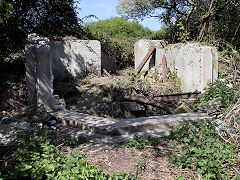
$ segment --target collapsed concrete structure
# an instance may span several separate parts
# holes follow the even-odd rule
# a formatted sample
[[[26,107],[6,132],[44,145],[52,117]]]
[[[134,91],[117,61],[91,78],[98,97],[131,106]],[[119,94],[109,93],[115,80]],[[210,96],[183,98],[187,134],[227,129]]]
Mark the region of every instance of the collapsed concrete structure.
[[[65,78],[69,76],[75,77],[84,77],[87,71],[95,73],[97,75],[101,75],[102,66],[102,61],[104,65],[109,64],[109,65],[113,64],[106,55],[102,57],[101,49],[101,45],[99,41],[95,40],[72,40],[58,41],[50,40],[45,37],[40,37],[35,34],[30,34],[28,37],[28,43],[26,46],[26,75],[27,79],[28,99],[29,104],[42,104],[48,109],[46,110],[51,110],[55,108],[55,99],[53,95],[53,78],[61,79]],[[103,61],[108,61],[107,63]]]
[[[134,49],[135,57],[135,69],[136,69],[152,46],[155,45],[156,49],[155,57],[150,58],[144,66],[142,70],[148,70],[150,66],[155,65],[155,67],[160,67],[162,64],[162,59],[164,55],[166,58],[167,66],[171,72],[175,72],[181,80],[181,87],[184,92],[191,92],[198,91],[203,92],[208,83],[212,82],[217,79],[218,75],[218,55],[217,51],[215,47],[206,46],[195,43],[187,43],[171,44],[167,45],[166,41],[160,40],[139,40],[135,45]]]
[[[69,75],[76,77],[80,77],[85,75],[85,71],[89,70],[97,75],[101,75],[101,71],[104,67],[102,62],[107,56],[102,54],[100,42],[96,41],[76,40],[56,41],[52,41],[47,38],[37,36],[33,34],[28,37],[28,43],[26,47],[26,72],[28,95],[28,100],[31,105],[35,105],[39,104],[46,109],[56,120],[68,124],[105,135],[113,135],[116,137],[107,138],[107,143],[113,138],[115,143],[118,135],[121,140],[134,136],[133,133],[142,133],[160,137],[168,135],[171,127],[178,125],[183,122],[187,122],[196,121],[208,117],[204,114],[195,114],[191,113],[137,118],[121,120],[116,120],[93,116],[63,109],[57,106],[55,98],[53,94],[53,82],[54,78],[63,78]],[[144,69],[148,70],[150,66],[155,65],[156,67],[161,66],[161,62],[167,63],[168,68],[172,71],[176,71],[177,75],[181,78],[182,87],[184,91],[202,90],[208,82],[213,81],[217,76],[217,53],[215,48],[203,46],[196,44],[184,44],[168,45],[163,41],[140,40],[135,45],[135,66],[137,67],[151,47],[153,43],[157,49],[155,55],[145,64]],[[45,113],[45,109],[43,107],[39,114]],[[110,67],[111,63],[105,63],[105,65]],[[142,110],[145,106],[141,106],[138,110]],[[162,61],[163,56],[166,61]],[[94,134],[92,138],[96,138]]]
[[[47,109],[49,111],[56,109],[56,103],[53,94],[53,78],[64,78],[70,75],[74,77],[83,77],[88,70],[100,76],[103,68],[109,70],[107,67],[114,68],[110,60],[108,60],[106,54],[102,53],[100,42],[95,40],[76,40],[54,41],[44,37],[40,37],[35,34],[31,34],[28,38],[28,43],[26,46],[26,72],[29,104],[43,104]],[[181,87],[184,92],[191,92],[198,91],[202,92],[209,82],[213,82],[217,78],[218,72],[218,57],[216,48],[207,46],[203,46],[199,44],[176,44],[168,45],[164,40],[139,40],[135,45],[134,49],[135,53],[135,68],[137,68],[151,47],[155,44],[156,50],[155,56],[150,58],[144,66],[142,70],[148,70],[150,66],[158,67],[162,66],[162,58],[166,59],[167,65],[171,72],[176,72],[177,76],[181,79]]]

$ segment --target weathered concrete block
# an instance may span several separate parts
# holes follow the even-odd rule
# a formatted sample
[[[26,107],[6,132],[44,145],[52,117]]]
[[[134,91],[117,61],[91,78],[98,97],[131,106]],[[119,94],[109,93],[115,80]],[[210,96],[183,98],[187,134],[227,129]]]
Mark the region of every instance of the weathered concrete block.
[[[157,49],[163,48],[167,44],[166,41],[162,40],[151,40],[143,39],[138,41],[137,41],[134,46],[135,64],[135,69],[137,69],[137,68],[142,61],[143,59],[154,44]],[[150,61],[149,59],[144,66],[143,65],[142,71],[149,69],[149,64],[155,64],[154,58],[155,57],[150,57]],[[154,62],[152,62],[153,60]]]
[[[31,105],[37,104],[37,91],[36,86],[37,82],[36,75],[36,62],[35,49],[35,45],[33,44],[27,44],[25,48],[25,52],[26,62],[25,67],[26,65],[26,78],[27,88],[28,96],[27,101],[28,99],[28,104]]]
[[[32,34],[28,36],[28,44],[26,47],[26,72],[27,82],[28,96],[28,100],[31,105],[42,104],[43,104],[45,108],[49,111],[53,110],[55,105],[55,99],[53,95],[53,77],[50,58],[50,42],[48,38],[44,38],[40,37],[35,34]]]
[[[51,41],[51,58],[53,66],[53,73],[55,78],[62,78],[66,77],[70,75],[74,77],[82,77],[85,75],[86,71],[90,71],[93,72],[98,75],[101,75],[101,46],[99,41],[95,40],[69,40],[65,41]]]
[[[37,63],[36,68],[37,76],[37,96],[38,102],[39,104],[43,104],[48,111],[53,110],[55,105],[55,99],[53,95],[53,76],[51,64],[50,53],[50,41],[45,40],[38,44],[38,46],[35,51],[35,53],[37,57]]]
[[[141,61],[148,51],[153,43],[156,47],[155,67],[162,66],[162,58],[165,54],[166,57],[167,65],[171,72],[175,72],[181,80],[181,87],[183,91],[187,92],[191,92],[198,91],[202,92],[209,82],[212,82],[217,79],[218,73],[218,56],[217,51],[215,47],[205,46],[196,43],[192,44],[188,43],[188,44],[181,43],[177,44],[164,45],[156,46],[163,41],[139,40],[135,45],[135,69]],[[144,70],[149,69],[149,61],[144,65]]]
[[[165,55],[167,60],[167,66],[172,72],[176,72],[177,76],[181,79],[181,87],[183,91],[187,92],[191,92],[198,91],[203,92],[208,83],[212,82],[217,79],[218,69],[218,55],[217,51],[215,47],[205,46],[196,43],[194,44],[189,44],[180,43],[178,44],[172,44],[167,46],[163,49],[157,49],[156,53],[156,57],[160,57]],[[156,65],[161,64],[160,58],[156,58]]]

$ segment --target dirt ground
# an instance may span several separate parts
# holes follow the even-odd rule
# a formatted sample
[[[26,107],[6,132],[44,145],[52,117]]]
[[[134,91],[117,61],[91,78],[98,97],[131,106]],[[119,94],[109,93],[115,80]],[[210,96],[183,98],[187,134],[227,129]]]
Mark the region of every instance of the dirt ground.
[[[180,174],[185,174],[190,172],[179,169],[171,167],[170,159],[173,154],[179,153],[174,149],[172,147],[172,142],[165,139],[162,139],[157,147],[148,146],[143,149],[128,148],[124,146],[124,143],[109,143],[92,140],[82,144],[81,144],[74,148],[71,148],[67,146],[62,147],[64,151],[71,152],[71,151],[78,152],[84,154],[88,162],[103,170],[106,174],[110,174],[114,172],[123,172],[131,176],[137,176],[141,180],[171,180],[176,179],[176,176]],[[58,132],[59,136],[68,135],[77,136],[81,135],[86,137],[90,135],[88,132],[67,125],[57,124]]]
[[[169,159],[172,153],[172,150],[167,148],[168,147],[159,146],[155,148],[151,148],[151,147],[140,150],[130,148],[126,148],[122,145],[98,145],[86,144],[74,149],[74,151],[82,152],[88,158],[88,162],[95,165],[99,168],[103,168],[104,172],[108,174],[114,172],[124,172],[130,175],[137,175],[141,179],[148,180],[152,179],[156,180],[165,179],[175,179],[175,173],[177,172],[172,169],[170,164]]]

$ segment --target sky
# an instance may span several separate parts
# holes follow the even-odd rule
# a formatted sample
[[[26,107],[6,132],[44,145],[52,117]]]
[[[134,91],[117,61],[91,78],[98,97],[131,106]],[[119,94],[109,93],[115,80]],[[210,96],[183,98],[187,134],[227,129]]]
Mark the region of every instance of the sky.
[[[95,15],[99,20],[103,20],[108,19],[112,17],[119,17],[121,16],[117,14],[116,6],[120,4],[119,3],[118,0],[81,0],[80,3],[80,9],[82,9],[77,12],[79,13],[77,17],[82,18],[91,14]],[[155,18],[146,18],[142,21],[139,21],[139,23],[145,27],[147,27],[152,30],[155,31],[160,30],[161,28],[161,23]],[[85,24],[86,23],[91,22],[98,21],[98,20],[94,18],[90,18],[87,20],[88,19],[84,19]]]

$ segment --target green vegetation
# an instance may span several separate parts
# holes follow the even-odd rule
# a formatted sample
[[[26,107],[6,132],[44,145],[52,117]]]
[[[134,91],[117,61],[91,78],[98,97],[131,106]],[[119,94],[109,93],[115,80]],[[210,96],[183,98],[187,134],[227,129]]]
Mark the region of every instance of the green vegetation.
[[[144,28],[137,22],[131,22],[127,20],[120,18],[112,18],[107,20],[103,20],[89,24],[86,27],[86,31],[90,31],[90,35],[88,36],[92,36],[91,38],[100,40],[104,50],[107,54],[109,56],[115,60],[117,64],[121,67],[126,67],[134,64],[133,59],[134,45],[136,41],[140,39],[145,37],[149,37],[152,33],[149,29],[145,28]]]
[[[221,100],[222,106],[226,107],[231,104],[232,104],[235,99],[234,96],[234,89],[231,87],[229,87],[229,83],[226,81],[217,80],[213,83],[210,83],[209,86],[203,94],[202,97],[196,99],[195,103],[196,105],[208,102],[216,98],[221,98]]]
[[[169,33],[167,28],[165,27],[164,27],[160,30],[156,31],[152,33],[151,38],[151,39],[156,40],[164,40],[162,39],[167,40],[169,39],[168,34]]]
[[[235,45],[235,46],[239,47],[240,43],[239,39],[240,9],[240,5],[238,0],[197,0],[199,1],[191,0],[186,1],[178,0],[169,1],[157,0],[119,0],[121,4],[117,7],[118,13],[126,18],[142,20],[145,17],[149,17],[153,16],[157,18],[168,28],[168,33],[169,41],[172,42],[180,41],[181,42],[192,40],[205,41],[215,41],[216,39],[220,39]]]
[[[2,98],[6,93],[11,94],[10,98],[1,100],[1,112],[9,103],[16,111],[15,100],[20,100],[21,110],[25,109],[25,81],[24,48],[28,33],[35,33],[55,39],[70,35],[92,39],[100,40],[104,52],[117,63],[120,68],[128,67],[133,65],[133,53],[134,43],[140,39],[165,39],[171,43],[193,41],[216,46],[226,68],[219,69],[219,76],[228,80],[211,83],[202,96],[195,101],[197,105],[208,102],[216,98],[220,98],[225,111],[231,110],[222,120],[224,124],[223,128],[213,120],[208,119],[201,121],[182,125],[171,130],[171,134],[168,140],[174,143],[174,147],[180,152],[171,157],[172,166],[189,170],[203,179],[240,179],[239,158],[239,126],[240,122],[239,113],[240,102],[233,106],[238,96],[240,84],[239,72],[240,54],[240,8],[239,0],[202,0],[196,1],[190,0],[186,1],[176,0],[168,1],[158,0],[120,0],[119,12],[125,18],[113,18],[89,24],[84,29],[80,21],[78,21],[74,1],[54,1],[46,0],[10,1],[0,0],[0,68],[1,77],[0,81]],[[4,160],[1,156],[0,178],[10,179],[14,178],[37,179],[136,179],[136,177],[130,177],[126,174],[117,172],[107,175],[103,171],[88,163],[86,158],[80,153],[66,152],[60,148],[62,144],[73,148],[87,140],[82,136],[76,137],[64,136],[60,145],[56,142],[56,134],[41,130],[33,131],[20,130],[18,134],[18,141],[6,151]],[[140,80],[140,75],[131,70],[127,72],[129,79],[124,87],[131,95],[134,91],[152,97],[155,92],[144,82]],[[161,143],[159,138],[136,134],[133,138],[126,141],[124,147],[142,149],[146,146],[157,146]],[[164,24],[164,28],[156,32],[143,27],[138,22],[126,20],[126,18],[140,19],[149,15],[156,15]],[[168,73],[168,81],[176,84],[175,89],[180,88],[179,79],[175,73]],[[142,161],[138,161],[135,167],[142,172],[146,167]],[[151,83],[159,79],[156,73],[149,72]],[[108,95],[109,89],[103,88],[104,97]],[[9,78],[9,68],[16,78]],[[162,85],[162,92],[167,92]],[[24,83],[19,85],[19,80]],[[183,179],[188,177],[181,175]]]
[[[103,180],[132,179],[136,179],[136,177],[130,177],[124,173],[113,172],[112,174],[108,175],[104,174],[102,169],[97,168],[94,166],[86,162],[87,159],[80,153],[69,152],[64,152],[59,149],[53,144],[56,139],[54,133],[49,133],[45,131],[39,130],[39,132],[30,131],[22,130],[18,130],[18,147],[16,151],[13,151],[11,155],[7,154],[5,157],[5,161],[9,163],[7,167],[1,169],[1,178],[8,179],[17,179],[22,178],[29,179],[99,179]],[[72,145],[71,141],[69,145]]]
[[[156,137],[146,136],[148,135],[141,136],[137,134],[135,135],[134,135],[133,139],[130,139],[126,140],[124,145],[128,148],[133,147],[137,149],[141,149],[145,147],[143,146],[157,146],[159,144],[160,140],[160,139]]]
[[[235,174],[239,169],[238,146],[234,141],[228,144],[221,139],[217,130],[215,128],[219,126],[211,119],[206,119],[206,120],[193,123],[185,123],[178,127],[172,129],[171,132],[170,137],[175,143],[177,149],[179,149],[179,155],[174,155],[171,159],[172,166],[180,167],[181,169],[188,168],[192,170],[198,174],[202,175],[203,179],[236,179],[240,178],[239,174]]]
[[[3,23],[3,22],[11,17],[10,14],[10,13],[13,9],[13,4],[11,3],[7,3],[2,1],[4,0],[0,0],[0,12],[1,10],[0,19],[0,24]]]
[[[87,141],[85,137],[83,136],[73,137],[69,135],[65,135],[64,138],[64,145],[72,147],[72,148],[77,146],[77,145],[85,143]]]
[[[143,171],[144,169],[145,171],[146,166],[142,161],[138,160],[137,166],[136,164],[137,170]]]
[[[106,20],[101,20],[97,22],[92,23],[88,25],[87,26],[91,32],[92,32],[99,37],[100,36],[108,35],[109,36],[113,38],[128,37],[142,37],[147,36],[152,33],[151,32],[149,29],[144,28],[137,22],[131,22],[127,20],[120,18],[119,18],[115,17],[117,18],[113,18]]]
[[[9,1],[1,0],[0,3],[0,63],[12,53],[16,53],[24,49],[25,44],[27,35],[31,33],[36,33],[40,35],[51,37],[56,36],[60,37],[61,36],[71,35],[82,36],[82,30],[80,22],[78,22],[76,11],[73,0],[63,1],[52,1],[48,0],[44,1],[39,0],[19,1]]]

